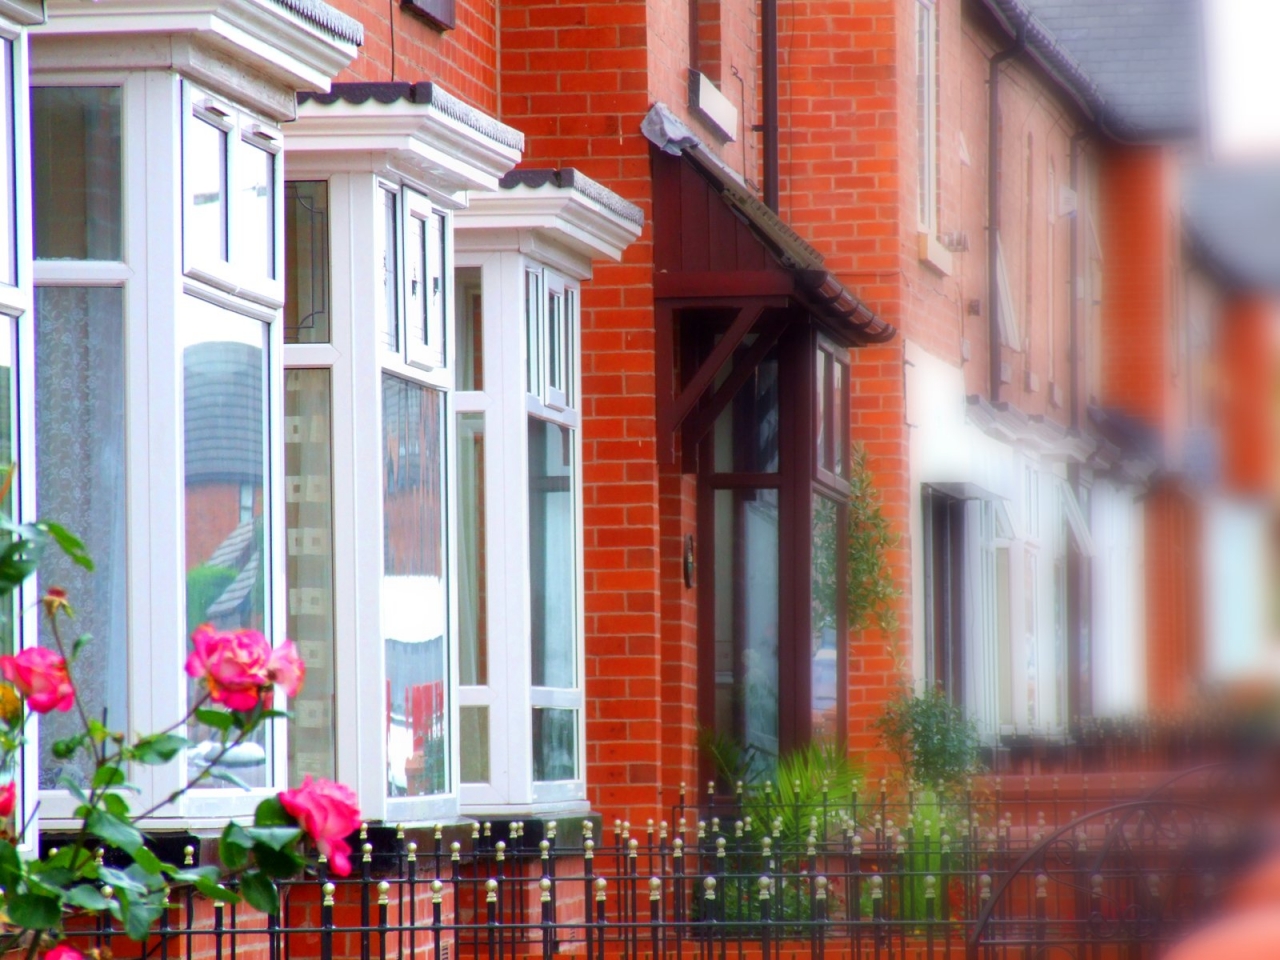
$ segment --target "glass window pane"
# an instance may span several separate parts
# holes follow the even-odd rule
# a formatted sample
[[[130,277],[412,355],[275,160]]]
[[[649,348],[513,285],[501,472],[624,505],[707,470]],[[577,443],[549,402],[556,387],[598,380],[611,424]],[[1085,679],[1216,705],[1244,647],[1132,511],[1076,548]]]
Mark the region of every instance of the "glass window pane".
[[[778,430],[779,426],[778,354],[776,346],[764,358],[717,419],[713,433],[714,465],[716,472],[777,472],[779,463]],[[736,352],[735,360],[741,357],[746,345]],[[727,369],[721,376],[728,377]]]
[[[778,545],[779,502],[777,489],[715,490],[715,729],[767,758],[777,757],[779,744],[778,625],[779,572]]]
[[[837,360],[832,367],[832,396],[834,433],[833,442],[834,461],[833,472],[842,479],[848,476],[848,450],[850,439],[848,422],[849,404],[847,367]]]
[[[119,87],[31,87],[31,103],[35,230],[35,257],[42,259],[75,259],[120,260],[122,255],[121,94]]]
[[[236,261],[254,272],[271,277],[275,277],[274,210],[275,155],[243,140],[239,140],[237,161],[240,186],[240,197],[236,212]]]
[[[483,344],[482,340],[483,322],[481,269],[468,267],[455,270],[456,360],[458,371],[458,390],[483,390]]]
[[[268,593],[267,518],[264,485],[268,457],[266,421],[267,325],[192,298],[182,299],[177,326],[183,351],[186,614],[188,633],[207,622],[219,630],[250,629],[267,633],[266,600]],[[266,786],[266,731],[259,731],[252,742],[242,744],[218,764],[252,786]],[[208,731],[198,729],[189,735],[197,743],[188,756],[196,769],[216,756],[216,746]],[[192,696],[200,695],[193,682]]]
[[[398,244],[398,197],[394,192],[383,190],[382,195],[380,244],[381,250],[383,295],[380,306],[381,314],[381,328],[380,333],[384,346],[393,351],[399,350],[399,309],[398,272],[399,257]]]
[[[534,418],[529,419],[530,544],[532,680],[534,686],[569,688],[575,687],[576,633],[576,527],[574,515],[574,469],[573,436],[571,429]]]
[[[329,191],[327,181],[291,181],[285,184],[285,311],[285,343],[330,343]]]
[[[446,652],[448,616],[444,529],[444,394],[399,378],[383,374],[384,541],[384,573],[382,603],[387,685],[387,789],[390,796],[435,794],[448,790],[448,714]]]
[[[547,301],[548,361],[549,368],[548,385],[563,392],[564,388],[564,364],[563,297],[559,292],[549,291]]]
[[[424,331],[425,343],[437,352],[442,363],[445,355],[444,339],[446,327],[444,265],[445,219],[440,213],[432,212],[427,223],[427,234],[424,238],[424,248],[426,252],[425,292],[424,301],[426,318]]]
[[[0,283],[16,284],[16,206],[15,159],[16,141],[15,128],[12,42],[0,37],[0,129],[4,130],[0,141]]]
[[[843,593],[840,589],[842,568],[839,552],[841,511],[835,501],[816,495],[813,499],[811,580],[811,734],[814,740],[831,740],[838,736],[838,708],[841,691],[837,637]]]
[[[535,781],[557,781],[577,779],[576,749],[577,711],[570,709],[534,707],[532,711],[532,734]]]
[[[460,730],[460,753],[461,771],[460,778],[462,783],[488,783],[490,778],[489,753],[490,749],[489,726],[489,708],[485,706],[465,706],[459,708]]]
[[[525,307],[527,380],[527,393],[540,397],[542,393],[542,362],[543,340],[542,317],[540,302],[541,280],[540,274],[534,271],[526,271]]]
[[[487,617],[487,560],[486,541],[487,529],[484,487],[485,453],[485,434],[484,415],[480,413],[464,413],[458,415],[459,431],[458,489],[459,493],[458,569],[461,582],[458,589],[459,600],[460,666],[461,683],[465,685],[484,685],[488,684]]]
[[[830,438],[828,434],[828,412],[827,408],[829,384],[828,380],[830,361],[829,353],[818,348],[815,352],[816,365],[815,369],[814,410],[814,425],[816,445],[816,461],[819,469],[830,470],[831,462],[829,447]]]
[[[196,115],[189,115],[186,122],[184,176],[186,193],[189,199],[185,237],[186,261],[192,263],[227,260],[227,132]]]
[[[123,293],[120,288],[51,287],[36,291],[36,390],[37,496],[40,515],[57,520],[82,538],[98,569],[92,574],[71,563],[59,550],[46,551],[39,568],[40,589],[56,586],[66,589],[76,612],[75,632],[93,635],[77,663],[78,686],[89,714],[97,719],[106,711],[106,723],[113,729],[127,729],[126,538]],[[92,763],[86,759],[70,762],[53,758],[52,742],[80,731],[80,720],[71,714],[49,713],[40,719],[40,787],[53,788],[62,774],[83,783],[92,775]],[[42,617],[40,643],[53,648],[56,644]]]
[[[307,668],[306,681],[300,694],[289,705],[294,715],[288,743],[290,784],[298,784],[306,774],[334,780],[336,773],[334,622],[331,477],[332,473],[332,406],[330,372],[326,369],[295,369],[286,371],[284,442],[285,456],[287,636],[296,643]]]

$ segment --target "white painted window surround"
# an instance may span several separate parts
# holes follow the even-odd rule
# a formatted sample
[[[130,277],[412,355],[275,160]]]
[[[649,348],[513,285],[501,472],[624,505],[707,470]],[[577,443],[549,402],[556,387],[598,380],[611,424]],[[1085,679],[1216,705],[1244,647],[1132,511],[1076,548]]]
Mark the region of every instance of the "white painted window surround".
[[[483,388],[456,394],[457,411],[484,415],[488,674],[482,683],[459,687],[459,703],[488,714],[488,778],[461,784],[461,811],[478,815],[556,814],[586,810],[583,609],[579,315],[580,285],[590,280],[592,259],[617,259],[639,232],[639,226],[572,187],[548,183],[541,186],[522,185],[472,197],[469,207],[455,216],[457,266],[479,269],[483,322]],[[538,592],[534,568],[547,564],[547,557],[531,555],[540,543],[530,535],[532,501],[539,479],[530,476],[535,421],[572,436],[570,486],[573,532],[573,666],[541,664],[535,621]],[[535,712],[571,711],[575,730],[573,772],[564,779],[540,779]]]
[[[216,4],[201,10],[52,2],[46,5],[47,20],[29,31],[31,86],[112,88],[120,92],[121,231],[117,259],[45,259],[34,262],[14,303],[0,286],[0,311],[22,306],[17,345],[18,363],[36,371],[31,286],[47,290],[119,290],[122,367],[124,561],[97,575],[123,578],[128,671],[125,726],[135,734],[165,728],[186,710],[185,677],[189,559],[232,547],[228,539],[201,545],[189,539],[192,498],[183,411],[194,387],[183,368],[207,374],[209,357],[195,346],[211,341],[213,352],[230,356],[244,387],[245,423],[261,452],[253,483],[227,481],[233,519],[258,528],[246,542],[256,574],[238,560],[233,565],[253,581],[242,607],[273,640],[283,639],[283,524],[281,431],[283,387],[280,122],[292,116],[297,89],[320,90],[355,54],[355,46],[263,0]],[[157,811],[152,828],[214,828],[231,815],[248,814],[264,794],[285,785],[286,731],[267,730],[245,779],[255,785],[248,791],[217,782]],[[226,136],[222,165],[226,232],[214,250],[193,232],[195,159],[186,148],[208,119]],[[195,756],[167,766],[130,772],[140,791],[135,810],[163,800],[196,768]],[[70,826],[74,804],[67,791],[52,786],[39,792],[42,829]],[[27,376],[18,409],[27,433],[24,469],[36,468],[32,376]],[[32,260],[28,213],[18,218],[19,274]],[[26,146],[18,151],[19,207],[29,202]],[[36,748],[23,774],[33,800],[39,778]],[[36,516],[35,483],[23,481],[22,512]],[[161,11],[166,15],[166,42],[161,46],[147,40]],[[23,644],[37,644],[36,618],[22,620]],[[227,609],[205,610],[212,617],[230,617],[231,589],[217,594]],[[14,101],[27,116],[25,81]],[[225,29],[215,42],[210,23]],[[47,584],[35,583],[32,598]]]

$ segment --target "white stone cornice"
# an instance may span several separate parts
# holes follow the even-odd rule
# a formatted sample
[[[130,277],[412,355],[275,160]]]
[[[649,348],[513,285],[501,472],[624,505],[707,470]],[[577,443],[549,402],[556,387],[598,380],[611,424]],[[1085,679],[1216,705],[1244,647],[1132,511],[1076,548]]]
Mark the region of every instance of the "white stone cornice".
[[[48,0],[46,22],[30,29],[34,71],[148,69],[167,67],[187,73],[207,85],[227,91],[226,70],[254,75],[262,86],[278,86],[279,94],[262,98],[274,102],[272,119],[283,120],[293,116],[293,106],[282,116],[279,107],[297,91],[328,91],[332,77],[350,63],[357,51],[356,43],[272,0],[96,0]]]
[[[37,0],[0,0],[0,17],[18,25],[29,26],[41,23],[44,19],[43,5]]]
[[[339,99],[332,103],[306,102],[300,106],[297,120],[284,127],[286,174],[292,177],[308,172],[367,171],[392,174],[446,206],[458,210],[466,204],[469,191],[497,190],[499,179],[520,160],[520,151],[446,114],[435,105],[400,99],[387,104],[372,98],[358,104]]]
[[[494,192],[470,194],[468,208],[455,216],[455,244],[462,248],[492,245],[508,233],[522,247],[528,246],[528,235],[571,251],[579,262],[573,273],[581,280],[590,276],[590,261],[601,259],[620,260],[626,248],[640,236],[642,224],[576,189],[548,184],[540,186],[518,185]]]

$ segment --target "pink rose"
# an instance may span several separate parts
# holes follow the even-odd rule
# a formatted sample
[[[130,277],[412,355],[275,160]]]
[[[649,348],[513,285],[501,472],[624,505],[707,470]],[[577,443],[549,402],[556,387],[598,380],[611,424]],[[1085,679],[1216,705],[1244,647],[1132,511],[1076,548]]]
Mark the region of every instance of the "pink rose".
[[[45,960],[85,960],[84,955],[79,951],[64,943],[60,943],[44,954]]]
[[[0,818],[7,818],[13,813],[16,803],[16,781],[11,781],[0,788]]]
[[[12,683],[27,701],[33,711],[42,714],[55,710],[66,712],[73,708],[75,701],[75,692],[69,676],[65,659],[54,651],[41,647],[27,648],[15,656],[0,656],[0,670],[6,679]]]
[[[269,686],[268,665],[271,655],[271,645],[261,633],[249,629],[225,633],[217,632],[210,624],[196,628],[192,638],[194,648],[187,660],[185,668],[189,676],[203,679],[214,702],[223,704],[233,711],[249,711],[257,706],[264,687]]]
[[[268,674],[270,681],[280,687],[288,698],[294,698],[301,689],[305,675],[305,665],[293,641],[287,640],[281,645],[273,649],[268,664]]]
[[[328,858],[333,874],[346,877],[351,871],[349,856],[351,850],[345,839],[360,827],[361,818],[354,792],[346,786],[323,779],[314,780],[309,774],[298,788],[279,793],[280,804],[298,823],[304,832],[314,840],[320,853]]]

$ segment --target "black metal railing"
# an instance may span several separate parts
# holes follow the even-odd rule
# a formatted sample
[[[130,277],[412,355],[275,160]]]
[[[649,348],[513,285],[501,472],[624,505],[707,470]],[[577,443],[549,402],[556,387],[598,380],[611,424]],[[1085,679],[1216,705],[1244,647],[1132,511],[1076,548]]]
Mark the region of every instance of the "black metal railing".
[[[780,960],[960,958],[1152,956],[1214,910],[1223,880],[1237,870],[1249,835],[1236,811],[1179,797],[1157,796],[1092,809],[1068,818],[1022,817],[970,795],[948,803],[878,795],[866,806],[773,809],[730,799],[724,815],[681,805],[672,822],[602,829],[592,820],[573,825],[571,840],[549,822],[535,835],[518,822],[476,825],[460,835],[443,828],[364,844],[352,878],[318,874],[282,884],[278,914],[215,905],[188,889],[175,891],[159,930],[147,944],[131,944],[109,918],[81,932],[87,946],[109,947],[113,955],[205,960],[518,960],[564,954],[595,960]]]

